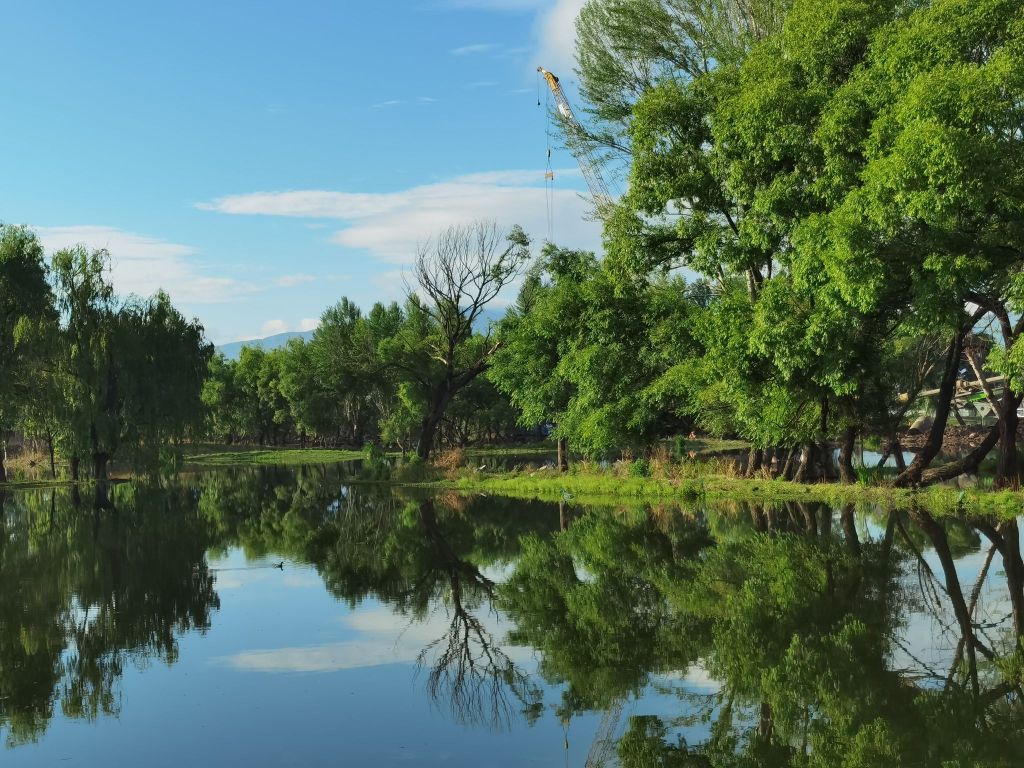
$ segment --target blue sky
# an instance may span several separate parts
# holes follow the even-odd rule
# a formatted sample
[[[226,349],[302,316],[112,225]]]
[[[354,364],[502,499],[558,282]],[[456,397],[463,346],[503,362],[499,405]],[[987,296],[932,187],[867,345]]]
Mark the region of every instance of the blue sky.
[[[188,315],[199,317],[216,343],[311,327],[324,309],[345,294],[365,306],[402,295],[401,273],[417,245],[443,226],[485,218],[524,225],[538,244],[547,237],[544,187],[546,112],[537,106],[537,63],[559,73],[572,89],[573,20],[583,0],[401,0],[394,2],[214,0],[153,3],[123,0],[41,0],[6,4],[0,70],[4,107],[0,125],[0,221],[34,226],[50,250],[78,242],[110,249],[117,290],[147,295],[162,286]],[[598,248],[599,228],[588,220],[573,157],[556,149],[554,240],[566,246]]]

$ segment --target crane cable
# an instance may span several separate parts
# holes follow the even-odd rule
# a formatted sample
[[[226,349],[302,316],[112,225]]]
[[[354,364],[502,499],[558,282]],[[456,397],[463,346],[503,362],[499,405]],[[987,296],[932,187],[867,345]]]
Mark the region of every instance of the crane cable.
[[[545,88],[546,95],[544,108],[545,112],[546,160],[544,179],[545,183],[545,195],[546,217],[548,233],[548,242],[554,242],[554,175],[551,163],[552,152],[551,145],[552,134],[551,119],[551,94],[549,89]],[[540,96],[541,76],[538,71],[537,76],[538,97],[537,106],[541,106]]]

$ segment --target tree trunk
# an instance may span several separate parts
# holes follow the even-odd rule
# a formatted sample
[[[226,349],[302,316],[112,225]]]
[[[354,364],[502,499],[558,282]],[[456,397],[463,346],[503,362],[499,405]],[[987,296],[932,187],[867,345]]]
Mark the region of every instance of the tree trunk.
[[[961,362],[964,333],[958,329],[954,334],[947,353],[943,375],[936,401],[936,409],[935,418],[926,441],[909,467],[898,475],[894,482],[895,487],[918,486],[925,469],[941,450],[945,428],[947,423]]]
[[[932,470],[928,470],[922,474],[921,483],[925,485],[955,478],[962,474],[974,472],[989,453],[1002,438],[1005,428],[1002,417],[992,428],[981,443],[965,456],[958,460]],[[1021,396],[1014,396],[1009,404],[1012,409],[1012,421],[1017,422],[1016,409],[1021,401]],[[1015,440],[1013,440],[1014,449],[1013,462],[1017,465]],[[1015,426],[1013,434],[1014,439],[1017,431]]]
[[[854,484],[857,479],[853,464],[853,455],[855,447],[857,430],[852,426],[848,426],[844,432],[839,457],[839,471],[841,481],[845,484]]]
[[[56,480],[55,457],[55,452],[53,436],[48,430],[47,435],[48,452],[52,477]]]
[[[428,460],[434,445],[439,419],[432,414],[428,414],[421,422],[421,427],[420,434],[417,445],[417,454],[418,458],[424,461]]]
[[[71,457],[69,464],[71,479],[76,482],[80,479],[80,458],[76,455]]]
[[[94,465],[94,478],[98,481],[104,481],[108,479],[108,472],[109,454],[102,452],[100,452],[93,455]]]
[[[786,480],[790,480],[793,478],[794,464],[794,458],[797,452],[797,448],[794,447],[787,450],[785,463],[783,465],[780,474],[781,477]]]
[[[568,457],[567,440],[563,437],[557,438],[557,468],[559,472],[567,472],[569,467]]]
[[[920,485],[927,485],[955,478],[963,474],[975,471],[998,441],[1000,432],[998,424],[992,427],[982,442],[970,452],[962,458],[931,470],[928,470],[921,474]]]
[[[797,469],[792,479],[797,483],[807,483],[813,481],[815,447],[813,443],[807,443],[801,448],[799,462]]]
[[[7,459],[7,442],[5,438],[0,439],[0,482],[7,482],[7,471],[6,467]]]
[[[1018,415],[1017,410],[1020,400],[1014,396],[1010,389],[1006,387],[1000,400],[1000,409],[998,426],[1000,451],[996,473],[995,484],[996,488],[1010,488],[1015,490],[1020,487],[1020,476],[1017,446]]]
[[[893,438],[892,445],[892,449],[896,465],[897,471],[901,473],[906,471],[907,467],[902,446],[898,437],[899,436]]]
[[[760,471],[763,465],[763,451],[759,448],[752,447],[749,452],[748,457],[746,473],[746,477],[755,477]]]

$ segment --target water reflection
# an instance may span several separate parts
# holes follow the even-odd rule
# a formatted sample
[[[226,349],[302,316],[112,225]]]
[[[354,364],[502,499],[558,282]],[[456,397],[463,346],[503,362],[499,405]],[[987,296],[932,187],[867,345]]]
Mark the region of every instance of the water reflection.
[[[254,647],[219,658],[227,668],[250,674],[317,673],[405,662],[419,669],[417,686],[455,721],[489,732],[552,718],[569,730],[596,712],[607,713],[591,749],[593,761],[614,753],[623,765],[870,765],[1013,764],[1024,756],[1021,696],[1024,625],[1024,574],[1017,523],[982,519],[943,523],[920,509],[885,511],[802,504],[584,508],[452,495],[433,497],[347,483],[341,467],[207,472],[164,490],[120,485],[85,501],[65,490],[18,493],[3,499],[0,539],[0,724],[10,745],[40,740],[54,717],[94,719],[131,706],[118,687],[129,665],[175,664],[182,639],[216,626],[220,591],[239,575],[208,564],[241,548],[249,562],[265,566],[280,560],[309,565],[332,597],[353,609],[345,619],[364,634],[347,643]]]
[[[683,678],[677,717],[644,715],[642,700],[616,748],[623,765],[897,765],[1010,764],[1022,757],[1020,553],[1016,523],[940,524],[926,512],[913,510],[857,519],[852,508],[841,510],[834,525],[832,510],[808,503],[770,506],[738,505],[731,515],[659,515],[652,511],[589,515],[550,540],[531,539],[507,588],[505,607],[518,628],[514,640],[543,650],[545,676],[568,684],[562,708],[570,713],[637,695],[660,676]],[[981,536],[992,543],[979,572],[965,591],[955,558],[977,550]],[[929,649],[907,643],[908,631],[921,623],[924,613],[941,628]],[[934,667],[919,657],[949,647],[944,667]],[[1004,572],[996,577],[991,566],[997,552]],[[712,688],[695,683],[693,675],[714,681]]]
[[[121,703],[115,687],[126,665],[157,660],[171,665],[177,658],[177,637],[188,630],[206,630],[219,604],[212,575],[206,566],[207,526],[195,513],[191,495],[185,489],[157,492],[123,486],[97,495],[94,503],[84,507],[77,495],[54,490],[20,494],[4,499],[0,528],[0,719],[10,745],[34,741],[43,733],[58,704],[64,716],[89,719],[118,713]]]

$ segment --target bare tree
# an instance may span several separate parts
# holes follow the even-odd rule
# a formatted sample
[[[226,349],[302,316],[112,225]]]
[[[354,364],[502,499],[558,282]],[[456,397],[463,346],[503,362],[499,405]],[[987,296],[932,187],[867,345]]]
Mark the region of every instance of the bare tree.
[[[400,366],[422,388],[425,406],[417,449],[419,458],[427,459],[433,446],[437,429],[448,405],[457,393],[485,371],[498,345],[488,328],[481,336],[474,336],[474,330],[486,306],[519,274],[529,256],[529,239],[518,226],[505,233],[493,222],[482,221],[466,226],[452,226],[418,248],[413,271],[415,286],[407,286],[411,301],[429,318],[432,328],[424,341],[429,359],[417,361],[408,357]]]

